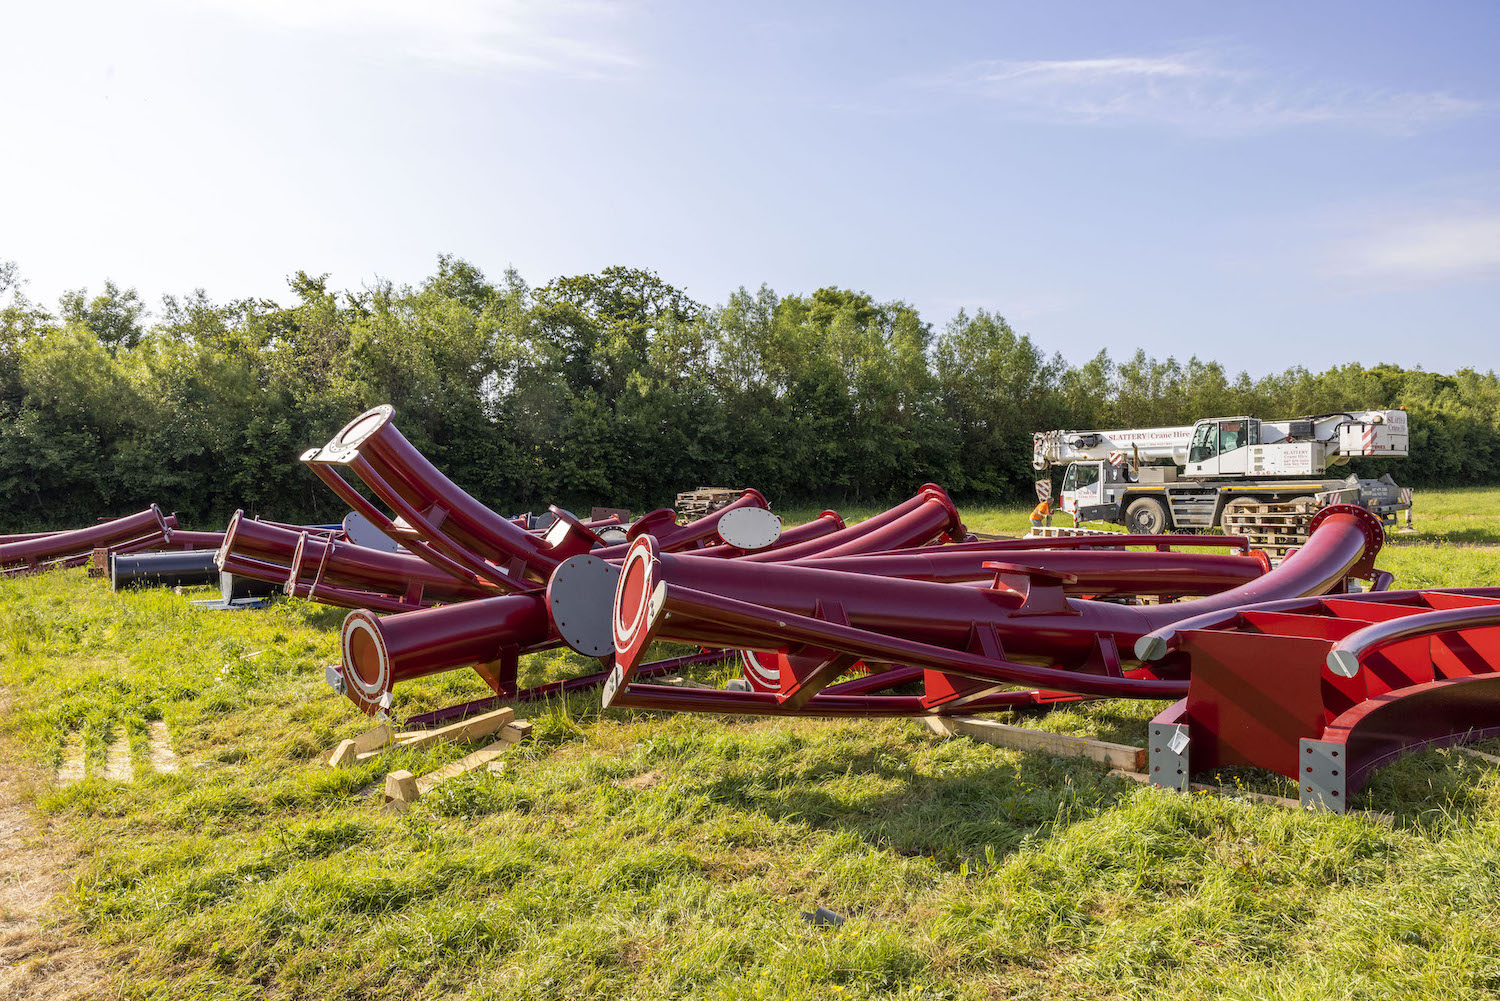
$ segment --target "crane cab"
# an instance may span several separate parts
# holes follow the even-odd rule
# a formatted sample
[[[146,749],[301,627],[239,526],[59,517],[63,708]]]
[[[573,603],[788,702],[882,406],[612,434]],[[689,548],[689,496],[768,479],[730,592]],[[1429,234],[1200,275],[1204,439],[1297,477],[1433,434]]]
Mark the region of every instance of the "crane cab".
[[[1251,447],[1262,445],[1261,423],[1259,419],[1247,416],[1199,420],[1194,426],[1186,467],[1186,478],[1243,477],[1251,472],[1249,459]]]

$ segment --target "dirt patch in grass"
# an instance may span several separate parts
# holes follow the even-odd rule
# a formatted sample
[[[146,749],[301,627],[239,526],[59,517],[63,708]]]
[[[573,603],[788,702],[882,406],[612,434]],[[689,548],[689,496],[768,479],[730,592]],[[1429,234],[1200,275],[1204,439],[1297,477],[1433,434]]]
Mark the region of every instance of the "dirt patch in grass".
[[[663,778],[662,771],[653,770],[618,781],[615,784],[621,787],[636,790],[648,789],[658,784]]]
[[[77,859],[70,845],[41,824],[27,804],[27,793],[40,776],[15,763],[15,757],[0,746],[0,760],[9,760],[0,776],[0,997],[17,1001],[59,1001],[92,995],[106,974],[84,945],[50,925],[56,915],[55,902],[67,885],[67,874]],[[9,700],[0,695],[0,717],[9,712]]]

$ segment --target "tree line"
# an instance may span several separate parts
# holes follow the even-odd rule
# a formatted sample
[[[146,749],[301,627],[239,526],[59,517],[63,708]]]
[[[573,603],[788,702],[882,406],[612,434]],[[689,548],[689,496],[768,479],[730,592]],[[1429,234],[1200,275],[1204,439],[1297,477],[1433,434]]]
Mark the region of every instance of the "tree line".
[[[1314,373],[1300,366],[1256,379],[1214,361],[1098,356],[1073,365],[987,310],[963,311],[938,330],[908,304],[830,286],[802,296],[741,288],[720,305],[700,304],[649,271],[618,267],[530,286],[511,270],[495,281],[467,261],[443,255],[432,275],[413,287],[382,282],[355,291],[330,289],[326,277],[299,272],[289,280],[290,301],[169,296],[151,313],[133,288],[69,291],[52,310],[28,299],[15,264],[0,262],[0,531],[80,524],[157,502],[194,528],[221,524],[235,507],[285,521],[337,518],[341,505],[296,459],[370,405],[391,403],[401,431],[454,480],[501,512],[596,504],[644,508],[670,504],[674,493],[701,485],[758,486],[776,503],[888,500],[934,480],[962,499],[1015,502],[1032,497],[1031,432],[1044,429],[1167,425],[1218,415],[1293,416],[1358,408],[1406,406],[1412,419],[1411,459],[1369,466],[1413,487],[1500,482],[1500,383],[1493,372],[1437,373],[1354,363]]]

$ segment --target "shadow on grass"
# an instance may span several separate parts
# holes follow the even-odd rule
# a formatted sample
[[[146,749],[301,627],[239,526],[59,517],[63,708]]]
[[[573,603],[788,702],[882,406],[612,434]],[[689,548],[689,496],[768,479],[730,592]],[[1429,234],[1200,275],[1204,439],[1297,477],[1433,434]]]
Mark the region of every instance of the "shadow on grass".
[[[929,856],[946,865],[985,855],[1005,857],[1117,806],[1134,794],[1135,784],[1109,777],[1102,767],[1088,761],[1024,752],[993,764],[938,761],[939,774],[914,773],[907,761],[884,746],[838,760],[837,775],[813,763],[789,775],[784,765],[773,761],[712,780],[704,790],[714,802],[738,809],[758,812],[777,823],[800,822],[817,829],[845,831],[876,848],[911,856]]]
[[[1415,752],[1377,770],[1350,802],[1353,808],[1392,814],[1400,823],[1447,828],[1493,817],[1496,805],[1497,780],[1500,776],[1500,767],[1468,755],[1457,747]]]

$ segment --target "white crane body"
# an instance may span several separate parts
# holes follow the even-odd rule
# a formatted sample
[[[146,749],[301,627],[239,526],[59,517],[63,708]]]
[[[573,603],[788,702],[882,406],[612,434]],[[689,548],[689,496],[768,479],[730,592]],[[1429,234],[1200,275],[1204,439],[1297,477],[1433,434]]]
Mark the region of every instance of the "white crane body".
[[[1409,429],[1405,410],[1353,411],[1274,421],[1242,416],[1203,419],[1190,426],[1103,430],[1055,430],[1034,434],[1033,466],[1040,471],[1066,464],[1060,507],[1079,521],[1101,520],[1125,523],[1131,531],[1150,533],[1177,529],[1218,527],[1227,509],[1242,520],[1250,507],[1298,502],[1301,511],[1333,500],[1363,504],[1394,525],[1396,511],[1410,510],[1410,491],[1402,490],[1387,473],[1378,479],[1330,478],[1329,470],[1346,465],[1353,458],[1405,458],[1409,453]]]

